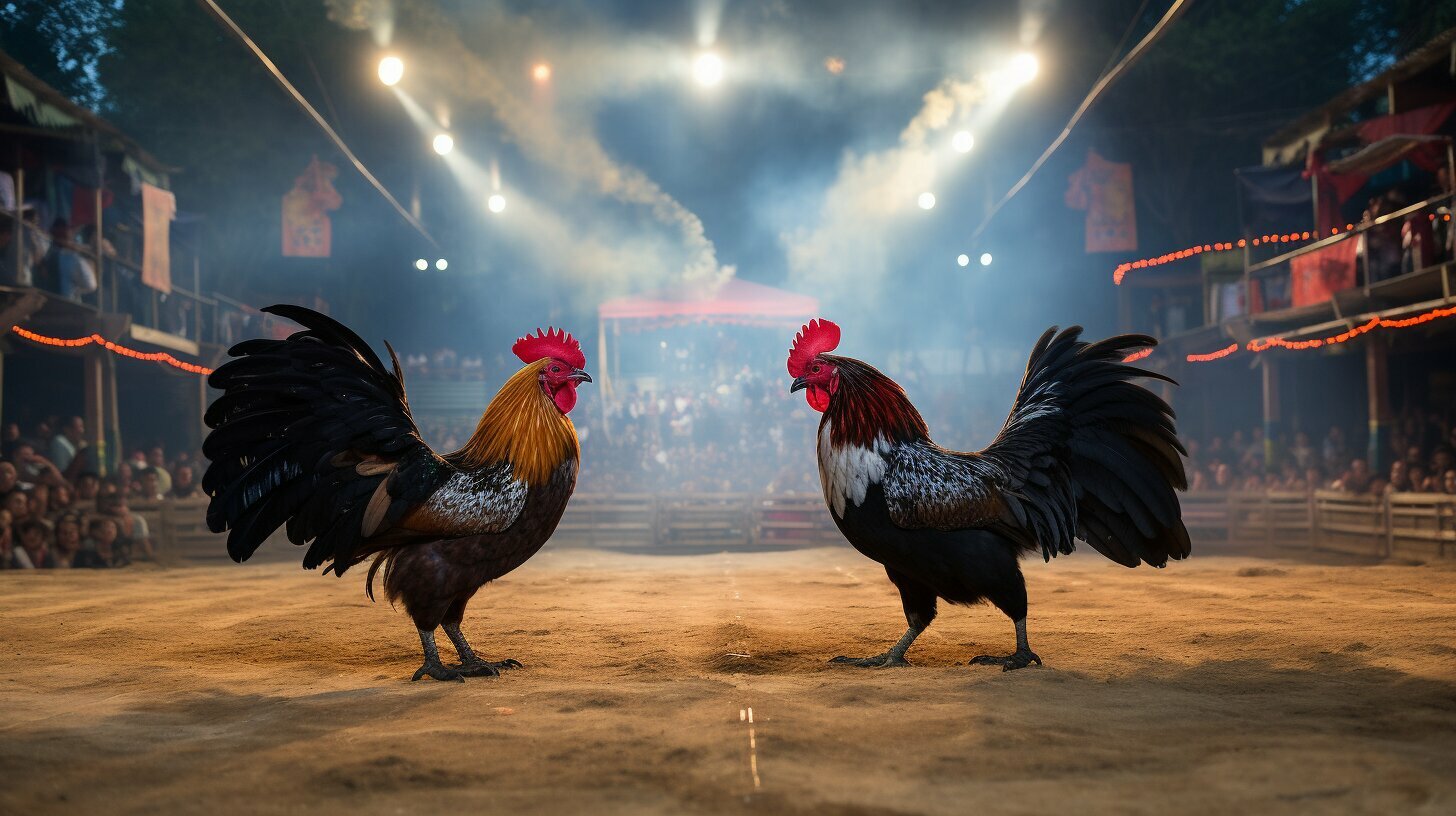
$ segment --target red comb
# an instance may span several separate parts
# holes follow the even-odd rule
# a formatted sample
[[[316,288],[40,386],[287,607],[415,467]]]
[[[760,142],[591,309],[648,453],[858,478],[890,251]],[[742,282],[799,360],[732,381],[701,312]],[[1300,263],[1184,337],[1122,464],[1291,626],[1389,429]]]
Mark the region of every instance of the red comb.
[[[788,356],[787,367],[790,375],[796,377],[803,376],[807,371],[810,363],[817,354],[833,351],[839,344],[841,335],[840,326],[830,321],[817,318],[804,326],[796,336]]]
[[[550,328],[544,333],[538,328],[534,335],[528,335],[517,340],[512,348],[512,352],[526,364],[548,357],[579,369],[585,367],[585,358],[579,342],[563,330]]]

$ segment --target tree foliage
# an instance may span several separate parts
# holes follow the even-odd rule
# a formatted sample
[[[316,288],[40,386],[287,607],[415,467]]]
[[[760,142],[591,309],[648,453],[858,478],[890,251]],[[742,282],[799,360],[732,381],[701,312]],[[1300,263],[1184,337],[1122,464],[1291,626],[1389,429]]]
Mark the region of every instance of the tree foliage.
[[[10,0],[0,4],[0,48],[24,65],[40,79],[81,104],[96,109],[104,107],[106,101],[104,87],[98,76],[98,63],[109,50],[108,40],[117,23],[120,0]]]

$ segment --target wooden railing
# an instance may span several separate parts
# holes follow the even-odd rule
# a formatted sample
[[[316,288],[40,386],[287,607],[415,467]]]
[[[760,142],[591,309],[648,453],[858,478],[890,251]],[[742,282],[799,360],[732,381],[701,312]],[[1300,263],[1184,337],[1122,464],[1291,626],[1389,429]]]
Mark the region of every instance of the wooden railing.
[[[1206,545],[1224,542],[1271,546],[1313,548],[1373,557],[1456,558],[1456,496],[1404,492],[1387,497],[1361,496],[1332,491],[1270,493],[1201,492],[1182,495],[1183,518],[1196,543]],[[553,544],[639,551],[685,553],[730,550],[768,550],[845,544],[818,493],[775,495],[729,494],[578,494],[573,497],[553,537]],[[164,557],[219,561],[227,558],[224,536],[209,533],[205,524],[206,500],[131,504],[132,511],[147,520],[159,553]],[[265,557],[289,554],[291,550],[279,532],[262,550]]]
[[[1374,557],[1433,558],[1456,558],[1456,496],[1426,493],[1397,493],[1385,498],[1321,490],[1312,493],[1272,491],[1257,493],[1211,491],[1187,494],[1181,498],[1185,522],[1196,541],[1219,541],[1314,548]]]

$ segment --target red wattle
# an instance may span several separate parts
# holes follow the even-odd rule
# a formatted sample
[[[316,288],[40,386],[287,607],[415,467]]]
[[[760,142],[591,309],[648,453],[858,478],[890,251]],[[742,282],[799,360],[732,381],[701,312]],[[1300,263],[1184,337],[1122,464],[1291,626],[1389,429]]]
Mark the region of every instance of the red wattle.
[[[830,400],[830,394],[829,390],[817,385],[810,385],[806,390],[806,399],[811,408],[821,413],[827,410]]]
[[[577,398],[575,383],[567,383],[557,388],[552,394],[552,399],[558,409],[564,414],[569,413],[576,404]]]

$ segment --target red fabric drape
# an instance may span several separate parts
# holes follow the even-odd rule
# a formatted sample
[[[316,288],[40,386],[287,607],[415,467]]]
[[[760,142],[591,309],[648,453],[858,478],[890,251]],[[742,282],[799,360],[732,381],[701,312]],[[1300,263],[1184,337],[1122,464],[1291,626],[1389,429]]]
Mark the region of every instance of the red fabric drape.
[[[1296,307],[1327,302],[1334,292],[1353,287],[1356,281],[1356,267],[1358,240],[1351,238],[1290,260],[1291,272],[1292,304]]]

